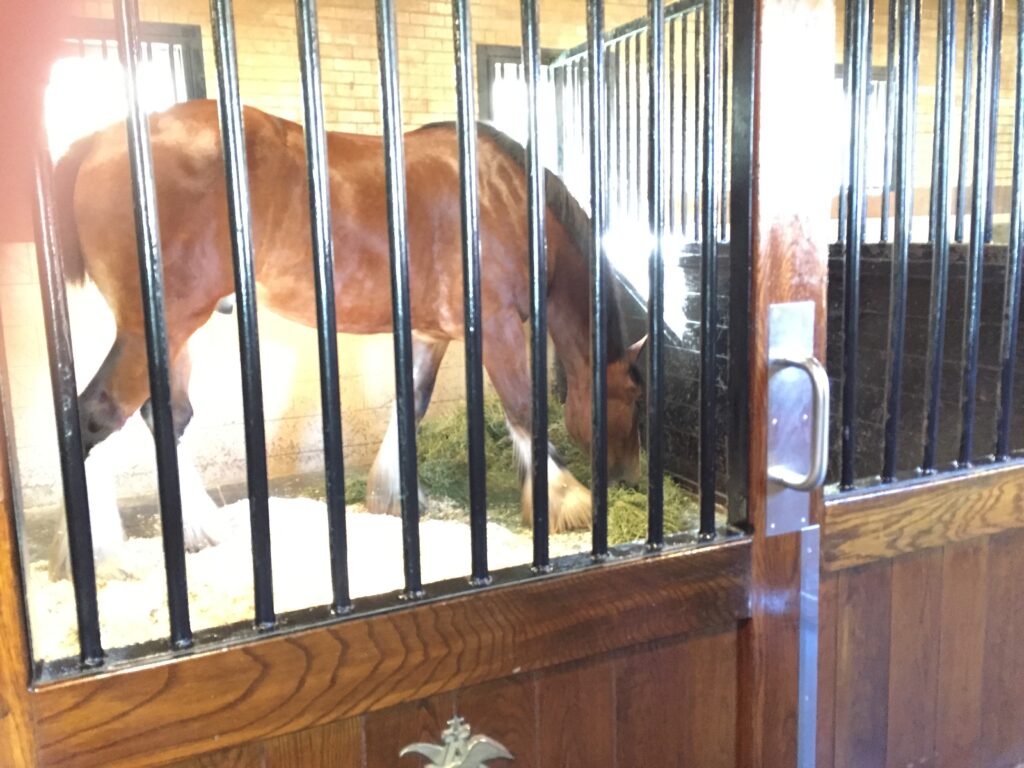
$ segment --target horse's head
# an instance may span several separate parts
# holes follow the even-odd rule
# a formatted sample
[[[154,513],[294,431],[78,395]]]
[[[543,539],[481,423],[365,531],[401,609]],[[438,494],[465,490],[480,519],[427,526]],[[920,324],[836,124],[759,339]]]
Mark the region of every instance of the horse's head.
[[[643,383],[637,363],[637,359],[646,341],[647,336],[628,348],[621,359],[611,362],[607,368],[607,424],[608,446],[608,477],[611,482],[621,481],[634,486],[640,480],[640,444],[638,414],[638,401],[643,391]],[[589,450],[591,438],[591,402],[589,380],[585,386],[569,387],[565,407],[565,422],[567,430],[578,443]]]

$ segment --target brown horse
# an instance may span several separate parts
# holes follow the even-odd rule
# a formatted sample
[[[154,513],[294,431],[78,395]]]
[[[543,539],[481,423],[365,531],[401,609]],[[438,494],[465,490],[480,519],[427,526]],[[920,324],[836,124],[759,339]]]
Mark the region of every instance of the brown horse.
[[[118,333],[107,358],[80,397],[82,436],[87,451],[117,430],[148,400],[148,385],[142,309],[125,128],[117,124],[77,142],[55,168],[67,278],[80,283],[88,273],[114,313]],[[187,392],[189,365],[186,342],[234,288],[221,142],[216,103],[194,100],[150,117],[162,253],[175,428],[180,438],[192,414]],[[522,147],[491,127],[479,126],[479,150],[483,363],[501,400],[521,465],[529,466],[531,410],[529,366],[524,328],[529,298],[526,194]],[[447,344],[463,335],[459,162],[455,125],[438,123],[405,135],[409,260],[417,419],[423,416]],[[253,224],[255,275],[265,307],[299,323],[316,325],[304,138],[302,126],[247,107],[244,114]],[[366,334],[391,332],[392,324],[382,138],[331,132],[328,136],[338,332]],[[558,178],[547,174],[548,328],[567,376],[566,425],[571,435],[584,446],[590,442],[591,382],[588,283],[589,220]],[[615,301],[608,301],[608,472],[613,479],[636,480],[640,469],[636,402],[640,393],[635,360],[639,345],[626,349]],[[550,527],[555,532],[589,525],[590,495],[550,454]],[[393,418],[368,480],[368,506],[375,511],[397,511],[397,445]],[[524,517],[530,516],[529,493],[524,493]]]

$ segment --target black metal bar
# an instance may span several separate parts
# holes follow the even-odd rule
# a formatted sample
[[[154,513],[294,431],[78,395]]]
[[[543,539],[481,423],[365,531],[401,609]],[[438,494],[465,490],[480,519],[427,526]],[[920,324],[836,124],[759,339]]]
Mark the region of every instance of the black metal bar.
[[[892,259],[890,296],[889,339],[887,363],[886,413],[882,481],[889,482],[896,478],[905,334],[908,281],[907,272],[913,217],[913,169],[917,79],[916,81],[915,29],[918,21],[913,4],[907,2],[900,17],[899,99],[897,118],[895,246]]]
[[[848,126],[850,122],[853,106],[851,90],[853,66],[852,52],[853,46],[853,8],[858,0],[844,0],[844,15],[842,61],[844,104]],[[837,243],[845,246],[847,229],[848,213],[847,209],[849,193],[848,165],[843,169],[839,188],[837,217],[838,223]],[[853,137],[847,136],[852,141]]]
[[[749,313],[752,279],[754,139],[755,37],[757,29],[757,0],[734,0],[732,55],[734,63],[732,84],[731,151],[729,196],[731,227],[729,242],[729,355],[728,402],[730,411],[728,449],[728,520],[737,525],[747,521],[749,449]]]
[[[720,167],[719,208],[720,214],[719,237],[724,242],[728,241],[729,209],[726,199],[728,192],[728,165],[726,160],[729,156],[729,80],[730,74],[729,70],[728,39],[730,0],[721,0],[720,13],[720,49],[718,59],[721,63],[721,81],[720,85],[721,111],[721,148],[718,154]]]
[[[868,26],[867,43],[865,53],[865,58],[867,62],[868,74],[867,96],[870,104],[870,97],[873,86],[873,51],[875,0],[866,0],[868,7]],[[867,213],[865,212],[862,229],[862,241],[867,241]],[[869,153],[865,152],[865,159],[866,161]],[[865,171],[865,186],[867,177],[867,171]],[[870,106],[868,113],[870,116]]]
[[[153,167],[149,137],[149,122],[143,111],[139,97],[138,66],[139,53],[138,10],[135,0],[119,0],[116,9],[120,60],[124,70],[128,111],[127,123],[129,156],[135,209],[135,223],[144,314],[154,438],[156,453],[163,543],[168,593],[168,611],[172,646],[184,649],[192,644],[192,632],[190,627],[183,530],[175,432],[170,404],[169,355],[164,307],[162,264]]]
[[[937,451],[948,292],[949,260],[949,210],[950,176],[949,172],[951,116],[955,65],[956,0],[941,0],[938,28],[938,50],[933,155],[931,220],[933,228],[932,240],[934,251],[932,266],[928,345],[926,368],[927,382],[927,403],[922,470],[927,473],[934,471]]]
[[[603,0],[587,0],[587,11],[589,82],[589,96],[591,224],[590,283],[592,397],[591,432],[592,555],[599,560],[608,554],[607,380],[607,342],[605,305],[608,288],[605,281],[603,246],[607,205],[606,183],[603,172],[605,161],[604,130],[606,119],[605,86],[604,13]]]
[[[963,336],[963,351],[962,417],[959,462],[962,466],[970,466],[973,456],[973,436],[976,401],[977,368],[979,348],[981,302],[986,200],[988,190],[985,177],[988,169],[989,135],[988,120],[989,116],[988,101],[991,97],[991,44],[992,0],[982,0],[979,14],[975,128],[974,147],[974,159],[970,241],[965,296],[965,316]]]
[[[233,258],[241,367],[254,580],[255,625],[260,628],[271,628],[277,623],[274,609],[265,434],[254,269],[254,251],[242,108],[239,86],[232,0],[211,0],[211,14],[218,78],[220,123],[223,143],[228,199],[228,214]]]
[[[684,15],[681,19],[681,49],[680,53],[681,67],[681,84],[680,157],[680,212],[681,234],[685,236],[687,229],[688,219],[686,202],[687,198],[687,125],[688,121],[687,90],[687,57],[689,17]]]
[[[62,482],[64,491],[64,507],[72,581],[75,599],[81,666],[90,668],[102,665],[104,656],[100,635],[93,545],[81,433],[72,341],[70,332],[62,253],[54,215],[50,161],[47,151],[40,149],[36,161],[36,213],[35,226],[36,252],[55,415]]]
[[[641,32],[634,35],[634,64],[636,92],[637,97],[634,103],[635,113],[635,157],[636,183],[634,187],[635,197],[635,217],[638,222],[642,220],[642,211],[644,195],[643,188],[645,174],[644,174],[643,151],[645,133],[642,117],[642,85],[643,80],[641,76]]]
[[[652,241],[649,255],[648,330],[647,409],[648,501],[648,520],[647,545],[648,549],[660,549],[664,543],[664,437],[663,424],[665,400],[664,385],[664,188],[662,155],[663,123],[664,11],[661,0],[648,0],[648,26],[649,32],[647,49],[648,83],[648,184],[647,195],[649,228]]]
[[[967,186],[965,182],[968,173],[970,113],[972,78],[972,52],[975,21],[975,0],[967,0],[965,23],[964,54],[964,63],[962,75],[961,104],[957,192],[954,239],[959,243],[964,241],[964,219],[967,202]]]
[[[716,146],[717,131],[718,78],[721,40],[720,25],[720,3],[725,0],[704,0],[704,87],[702,215],[701,331],[700,414],[700,539],[706,541],[715,538],[715,513],[717,482],[716,464],[717,448],[717,394],[718,270],[718,241],[716,233],[717,205],[716,179],[718,150]]]
[[[668,90],[669,97],[668,116],[668,122],[669,126],[668,135],[669,144],[667,165],[668,169],[668,190],[667,194],[668,216],[667,224],[669,232],[674,232],[676,220],[675,170],[676,166],[676,133],[675,129],[676,101],[676,27],[675,21],[671,20],[666,22],[668,27],[668,75],[669,79]]]
[[[632,155],[632,95],[632,64],[631,50],[633,39],[628,37],[623,40],[624,52],[624,62],[625,98],[622,105],[625,126],[624,133],[624,139],[625,145],[623,155],[622,171],[626,182],[623,209],[631,220],[633,214],[632,203],[633,196],[632,191],[635,181],[635,167]]]
[[[628,70],[628,61],[623,64],[626,59],[623,54],[624,41],[616,41],[615,46],[615,72],[616,98],[611,102],[613,106],[615,138],[614,142],[615,170],[614,177],[615,183],[616,217],[621,220],[625,207],[623,178],[626,172],[623,154],[623,127],[622,104],[628,102],[628,78],[625,74]],[[619,99],[618,95],[621,87],[625,93],[625,99]]]
[[[647,28],[649,21],[645,15],[617,27],[605,34],[605,42],[606,46],[616,45],[626,38]],[[666,4],[664,8],[664,17],[666,21],[685,16],[700,8],[703,0],[680,0],[674,3]],[[588,45],[584,43],[564,51],[558,56],[558,61],[563,61],[587,55]]]
[[[1024,222],[1024,0],[1017,0],[1017,60],[1014,123],[1013,166],[1009,240],[1007,260],[1002,333],[1002,361],[1000,385],[1000,401],[995,455],[999,460],[1010,457],[1010,431],[1014,412],[1013,393],[1016,354],[1020,317],[1021,291],[1021,257]]]
[[[885,126],[883,169],[881,204],[880,243],[888,243],[891,208],[890,202],[893,156],[894,132],[895,128],[894,121],[897,103],[896,42],[897,12],[897,0],[889,0],[887,27],[886,93]]]
[[[993,223],[995,192],[997,142],[1000,82],[1001,72],[1001,52],[1003,17],[1003,0],[994,0],[995,4],[992,33],[992,48],[993,52],[992,67],[992,80],[990,105],[991,113],[990,117],[989,158],[989,165],[987,171],[987,184],[988,188],[985,221],[984,239],[986,243],[991,243],[993,236]]]
[[[703,28],[703,15],[695,19],[695,36],[693,56],[694,70],[694,190],[693,230],[696,237],[702,231],[701,224],[701,203],[702,199],[701,190],[701,155],[704,126],[702,121],[703,115],[703,100],[705,96],[702,87],[702,78],[704,74],[704,63],[701,59],[703,48],[702,34]]]
[[[326,133],[321,78],[316,0],[296,0],[296,12],[305,122],[305,133],[310,202],[310,215],[316,302],[325,475],[325,492],[328,511],[328,531],[333,601],[331,607],[335,613],[347,613],[351,608],[347,559],[347,539],[342,417],[338,371],[337,326],[335,304],[334,258]]]
[[[568,143],[565,118],[566,106],[565,94],[566,88],[566,69],[563,65],[554,69],[554,82],[557,140],[557,166],[559,177],[565,177],[565,148]],[[459,65],[457,61],[456,66],[457,79],[459,75]],[[455,4],[459,0],[453,0],[453,12],[455,12]],[[459,23],[457,18],[455,24]]]
[[[848,0],[852,5],[850,43],[850,151],[847,193],[847,219],[844,279],[844,364],[842,402],[842,427],[841,488],[852,488],[855,478],[856,425],[857,382],[857,352],[859,340],[860,282],[860,267],[865,199],[865,159],[867,140],[867,94],[870,62],[866,58],[867,42],[870,32],[867,22],[867,3]]]
[[[484,392],[482,340],[478,173],[477,168],[475,106],[472,69],[472,39],[470,9],[468,0],[452,0],[453,32],[457,101],[457,126],[459,135],[462,231],[465,366],[472,564],[472,584],[483,585],[490,582],[487,555],[487,530],[486,462],[484,442]]]
[[[376,0],[379,66],[381,79],[386,183],[390,254],[396,402],[399,451],[399,467],[405,585],[404,598],[417,599],[423,596],[420,562],[419,511],[416,441],[415,398],[413,375],[411,314],[409,288],[409,268],[404,149],[398,69],[394,0]]]
[[[538,88],[540,57],[537,0],[521,0],[522,50],[527,96],[527,128],[526,161],[530,271],[530,329],[532,417],[531,461],[534,551],[533,566],[538,571],[550,570],[548,539],[548,432],[546,311],[547,259],[544,229],[544,215],[546,208],[543,169],[541,164],[538,134]]]

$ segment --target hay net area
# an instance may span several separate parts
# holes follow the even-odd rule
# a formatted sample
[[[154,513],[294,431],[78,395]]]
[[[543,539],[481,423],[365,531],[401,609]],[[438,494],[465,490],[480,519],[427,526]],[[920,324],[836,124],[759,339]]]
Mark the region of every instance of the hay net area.
[[[465,415],[462,411],[422,424],[418,441],[420,477],[429,499],[419,524],[423,584],[470,576],[471,566]],[[150,519],[141,525],[128,525],[129,537],[117,558],[98,566],[97,581],[102,638],[106,648],[119,648],[168,637],[166,585],[158,517],[155,506],[140,513]],[[320,483],[290,490],[301,498],[271,497],[270,512],[275,609],[281,614],[332,602],[326,507]],[[218,544],[186,556],[191,620],[194,632],[253,619],[253,583],[248,500],[243,498],[218,508],[212,521]],[[363,504],[366,481],[354,473],[347,481],[348,568],[352,598],[395,593],[404,588],[401,518],[367,513]],[[532,562],[532,536],[519,511],[520,487],[501,408],[488,402],[485,418],[488,473],[488,561],[492,571]],[[78,652],[74,597],[70,579],[50,580],[47,545],[40,541],[28,547],[27,582],[34,659],[43,662],[75,657]],[[613,488],[609,498],[609,537],[612,545],[643,539],[646,533],[647,503],[645,489]],[[665,479],[666,532],[696,529],[696,499],[670,478]],[[551,439],[577,478],[589,485],[589,459],[568,440],[560,421],[552,418]],[[551,535],[550,550],[552,558],[590,551],[589,530]]]

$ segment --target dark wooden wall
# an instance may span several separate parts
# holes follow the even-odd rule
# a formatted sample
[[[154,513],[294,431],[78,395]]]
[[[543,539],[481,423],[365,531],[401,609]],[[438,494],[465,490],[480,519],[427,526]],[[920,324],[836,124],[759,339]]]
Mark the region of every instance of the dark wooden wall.
[[[1010,768],[1024,763],[1024,527],[1024,471],[1015,468],[851,503],[848,509],[829,505],[826,514],[822,547],[825,560],[821,585],[818,768],[918,767],[939,768]]]
[[[335,723],[174,763],[172,768],[393,768],[422,766],[424,761],[414,756],[398,759],[398,749],[416,740],[437,743],[447,720],[456,712],[466,718],[475,733],[483,733],[503,743],[515,755],[514,768],[730,768],[735,765],[737,639],[733,631],[641,645],[571,664],[462,689]],[[493,761],[494,768],[506,763]]]

